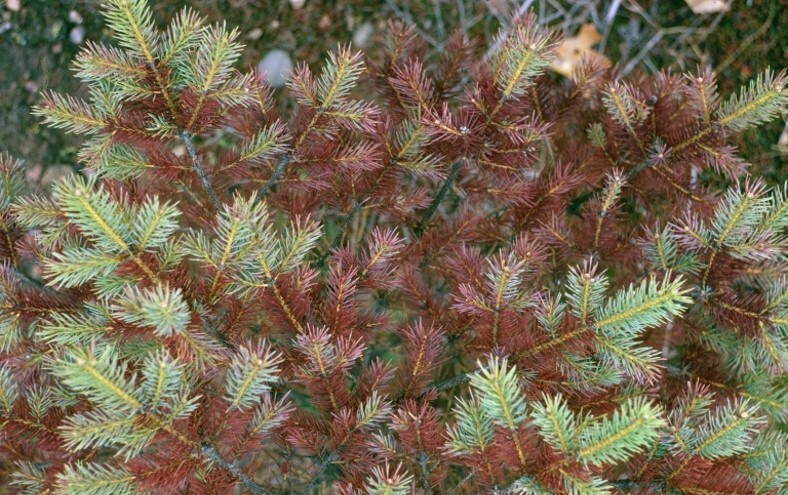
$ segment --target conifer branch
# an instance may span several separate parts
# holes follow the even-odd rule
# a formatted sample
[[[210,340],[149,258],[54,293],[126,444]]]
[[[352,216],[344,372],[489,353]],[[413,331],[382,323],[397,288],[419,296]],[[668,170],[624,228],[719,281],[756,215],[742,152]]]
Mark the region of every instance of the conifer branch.
[[[88,171],[47,183],[15,161],[0,155],[0,447],[11,492],[124,495],[140,492],[312,492],[319,489],[375,495],[406,495],[412,492],[600,495],[622,490],[763,494],[779,491],[787,479],[784,395],[788,286],[781,263],[788,244],[786,191],[752,175],[728,138],[786,112],[785,73],[766,71],[732,98],[719,97],[711,69],[685,78],[664,73],[625,78],[586,62],[565,82],[544,75],[556,41],[534,15],[519,15],[504,26],[488,57],[480,60],[470,36],[455,36],[433,61],[414,30],[392,23],[380,53],[361,54],[341,45],[316,75],[303,63],[292,72],[280,106],[257,74],[234,69],[242,50],[237,31],[184,10],[159,32],[147,0],[107,0],[104,14],[115,44],[85,43],[74,65],[87,97],[47,93],[35,113],[49,126],[87,136],[77,158]],[[468,201],[450,228],[427,232],[469,160],[479,166],[460,184]],[[349,243],[348,234],[363,207],[374,209]],[[190,189],[176,178],[196,174],[202,186]]]
[[[717,115],[719,124],[705,127],[691,136],[672,147],[673,152],[678,152],[693,145],[720,127],[740,131],[746,128],[769,120],[784,109],[788,95],[785,89],[788,80],[784,71],[775,76],[771,71],[767,70],[752,80],[748,88],[742,88],[741,93],[738,98],[734,95],[722,105]]]

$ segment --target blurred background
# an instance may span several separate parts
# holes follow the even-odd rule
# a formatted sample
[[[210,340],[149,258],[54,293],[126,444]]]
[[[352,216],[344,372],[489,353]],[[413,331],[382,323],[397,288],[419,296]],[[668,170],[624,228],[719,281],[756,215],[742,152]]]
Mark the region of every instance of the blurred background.
[[[529,10],[543,23],[564,34],[567,40],[559,49],[554,71],[557,77],[571,73],[573,63],[582,56],[605,57],[625,75],[640,71],[651,73],[664,69],[680,72],[711,66],[719,75],[721,96],[726,96],[769,65],[776,70],[785,68],[788,43],[788,4],[781,0],[336,0],[156,0],[150,2],[161,27],[181,8],[189,5],[211,21],[225,20],[229,26],[238,28],[245,47],[241,64],[266,70],[276,87],[288,68],[303,61],[318,69],[327,51],[348,42],[372,55],[380,48],[389,18],[413,25],[424,38],[433,53],[438,53],[454,31],[491,42],[497,30],[515,12]],[[110,33],[102,23],[100,2],[95,0],[0,0],[0,149],[25,160],[33,180],[46,182],[65,168],[77,167],[77,138],[42,126],[30,114],[31,107],[39,101],[42,89],[80,94],[80,83],[71,75],[71,61],[86,40],[109,41]],[[783,119],[747,133],[736,143],[743,158],[754,165],[752,171],[777,184],[785,179],[788,150],[788,129]]]

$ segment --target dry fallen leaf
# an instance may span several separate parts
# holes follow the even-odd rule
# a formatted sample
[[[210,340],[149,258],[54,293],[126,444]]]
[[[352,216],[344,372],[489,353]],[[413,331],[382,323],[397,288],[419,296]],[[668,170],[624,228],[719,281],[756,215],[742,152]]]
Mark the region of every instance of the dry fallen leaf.
[[[686,3],[695,14],[706,14],[724,11],[728,10],[730,6],[730,2],[726,0],[685,0]]]
[[[575,37],[565,38],[556,48],[554,52],[555,57],[551,65],[551,69],[567,77],[571,77],[575,67],[583,58],[597,61],[601,66],[608,67],[611,65],[610,61],[603,55],[595,51],[592,47],[599,42],[602,38],[600,34],[594,25],[590,23],[587,23],[582,25],[578,33]]]
[[[331,25],[331,18],[328,14],[324,14],[319,20],[318,23],[318,27],[322,30],[324,31],[328,29]]]
[[[787,122],[777,144],[777,149],[780,154],[784,155],[788,154],[788,124]]]

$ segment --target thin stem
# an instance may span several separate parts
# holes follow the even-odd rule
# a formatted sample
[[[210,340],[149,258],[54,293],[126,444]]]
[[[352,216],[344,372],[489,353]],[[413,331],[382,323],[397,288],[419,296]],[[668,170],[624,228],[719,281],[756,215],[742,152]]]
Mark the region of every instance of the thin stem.
[[[202,314],[199,314],[199,317],[202,324],[207,333],[216,339],[223,346],[235,352],[235,346],[227,340],[227,336],[222,332],[211,324],[207,317]]]
[[[457,161],[452,166],[449,173],[429,206],[424,212],[422,218],[414,229],[415,236],[420,236],[426,228],[439,205],[453,185],[459,173],[461,166],[461,162]]]
[[[192,170],[198,175],[209,198],[215,210],[219,211],[221,204],[212,186],[198,154],[197,153],[193,140],[193,136],[189,133],[181,129],[179,132],[179,136],[185,145],[192,161]]]
[[[645,159],[627,171],[624,174],[627,179],[630,179],[636,176],[641,172],[653,166],[653,162],[649,159]]]
[[[421,453],[418,457],[422,480],[422,487],[426,494],[430,492],[429,476],[427,465],[427,457],[425,453]]]
[[[273,187],[278,181],[284,172],[288,164],[291,159],[291,155],[287,154],[281,158],[276,167],[273,173],[266,182],[260,191],[257,197],[257,201],[264,199]]]
[[[268,495],[264,488],[253,481],[237,466],[235,462],[227,462],[212,445],[203,444],[200,449],[201,454],[208,459],[214,462],[237,478],[241,483],[253,493],[260,495]]]
[[[431,388],[437,391],[443,391],[468,382],[470,381],[470,373],[462,373],[464,374],[457,375],[440,382],[434,384],[429,388]]]
[[[306,127],[295,140],[290,151],[282,157],[275,168],[273,173],[266,182],[257,197],[256,201],[264,199],[273,187],[280,179],[289,163],[295,155],[296,151],[316,124],[320,116],[323,115],[325,110],[321,107],[316,112]]]
[[[302,493],[306,495],[310,494],[322,477],[322,476],[325,471],[333,462],[337,460],[338,456],[336,453],[331,453],[323,458],[318,466],[317,472],[312,476]]]

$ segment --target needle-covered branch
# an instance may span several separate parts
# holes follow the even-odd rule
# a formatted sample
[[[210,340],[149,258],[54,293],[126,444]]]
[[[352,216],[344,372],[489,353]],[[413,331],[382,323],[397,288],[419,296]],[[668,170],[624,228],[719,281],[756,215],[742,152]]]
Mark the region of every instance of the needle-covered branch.
[[[86,42],[73,64],[83,98],[46,91],[34,111],[45,124],[84,139],[71,171],[54,181],[20,161],[0,154],[0,484],[2,492],[59,494],[210,493],[389,495],[433,493],[598,495],[622,492],[778,494],[788,479],[785,433],[788,314],[786,186],[772,180],[780,174],[737,156],[738,134],[786,113],[785,72],[765,70],[733,97],[723,94],[711,69],[679,76],[665,72],[624,77],[592,60],[579,64],[570,79],[547,72],[558,38],[529,13],[507,19],[494,42],[455,33],[441,53],[433,53],[414,30],[395,22],[362,53],[343,45],[327,53],[321,68],[298,64],[282,91],[266,86],[264,75],[237,70],[243,49],[238,31],[184,9],[160,29],[146,0],[106,0],[102,9],[115,41]]]

